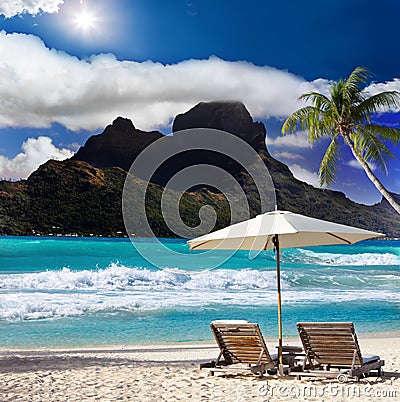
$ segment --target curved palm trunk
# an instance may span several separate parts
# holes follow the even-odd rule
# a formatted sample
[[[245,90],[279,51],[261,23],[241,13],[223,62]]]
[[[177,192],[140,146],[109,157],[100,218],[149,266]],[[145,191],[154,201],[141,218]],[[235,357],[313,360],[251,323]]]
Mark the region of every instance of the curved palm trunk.
[[[353,155],[363,168],[367,175],[370,180],[375,186],[383,196],[396,211],[396,212],[400,214],[400,206],[395,200],[390,192],[386,190],[386,189],[379,180],[374,174],[369,166],[364,159],[360,157],[356,151],[352,142],[348,136],[344,135],[345,142],[350,148],[353,154]]]

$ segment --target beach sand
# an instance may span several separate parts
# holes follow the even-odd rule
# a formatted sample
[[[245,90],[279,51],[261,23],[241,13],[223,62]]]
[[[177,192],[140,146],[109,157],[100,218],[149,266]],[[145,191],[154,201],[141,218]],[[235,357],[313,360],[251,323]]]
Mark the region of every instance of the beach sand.
[[[390,337],[360,338],[360,345],[363,352],[378,354],[385,360],[385,379],[370,377],[357,382],[340,384],[335,380],[298,380],[293,377],[288,379],[269,376],[260,379],[250,374],[223,375],[219,373],[212,377],[208,372],[199,370],[199,363],[217,359],[218,350],[215,344],[192,343],[188,344],[134,346],[55,350],[8,350],[0,349],[0,401],[148,401],[252,401],[267,402],[287,400],[304,401],[400,401],[400,337],[394,334]],[[275,342],[267,340],[268,347],[273,351]],[[298,344],[298,340],[290,340],[290,344]]]

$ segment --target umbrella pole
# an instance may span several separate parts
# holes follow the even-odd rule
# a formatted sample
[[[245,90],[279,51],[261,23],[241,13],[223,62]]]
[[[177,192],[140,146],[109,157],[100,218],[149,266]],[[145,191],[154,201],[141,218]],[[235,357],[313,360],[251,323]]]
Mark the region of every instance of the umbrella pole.
[[[278,304],[278,366],[279,374],[283,376],[283,357],[282,348],[283,344],[282,337],[282,326],[281,303],[281,289],[280,266],[280,256],[279,239],[279,235],[274,235],[273,242],[275,246],[277,255],[277,282]]]

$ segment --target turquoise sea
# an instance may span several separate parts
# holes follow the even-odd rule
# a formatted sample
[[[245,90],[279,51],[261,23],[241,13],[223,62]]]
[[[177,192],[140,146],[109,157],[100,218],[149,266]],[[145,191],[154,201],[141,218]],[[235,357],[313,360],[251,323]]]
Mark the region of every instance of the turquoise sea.
[[[136,248],[128,239],[82,238],[0,237],[0,321],[1,347],[10,348],[97,346],[213,340],[208,323],[215,319],[245,319],[259,323],[266,338],[277,337],[277,317],[275,255],[270,251],[251,256],[246,252],[218,252],[190,253],[185,240],[135,240]],[[329,246],[282,250],[283,331],[285,336],[296,336],[296,321],[304,320],[329,321],[354,321],[358,333],[368,333],[400,331],[400,241],[367,241],[349,246]]]

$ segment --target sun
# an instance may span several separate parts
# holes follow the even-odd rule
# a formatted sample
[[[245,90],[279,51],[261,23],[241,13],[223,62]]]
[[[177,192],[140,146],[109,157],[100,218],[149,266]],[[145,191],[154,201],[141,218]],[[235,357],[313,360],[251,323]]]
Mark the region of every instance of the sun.
[[[75,22],[78,27],[84,29],[84,30],[88,30],[95,27],[96,23],[96,16],[92,13],[86,10],[84,10],[75,16]]]
[[[95,13],[90,11],[86,9],[82,9],[79,13],[76,14],[73,20],[74,24],[76,28],[86,33],[87,33],[96,29],[99,22],[99,18],[98,17]]]
[[[111,9],[100,2],[85,0],[76,5],[77,0],[73,2],[68,3],[63,10],[63,14],[61,19],[63,23],[63,27],[68,33],[70,35],[76,38],[80,38],[84,43],[109,43],[109,41],[116,36],[110,35],[111,26],[115,23],[117,14]]]

